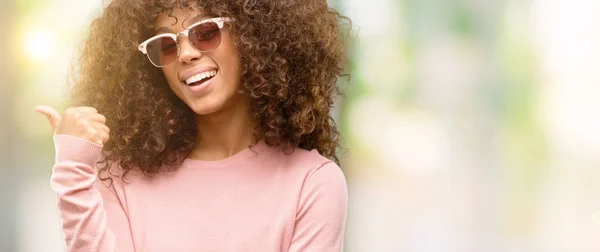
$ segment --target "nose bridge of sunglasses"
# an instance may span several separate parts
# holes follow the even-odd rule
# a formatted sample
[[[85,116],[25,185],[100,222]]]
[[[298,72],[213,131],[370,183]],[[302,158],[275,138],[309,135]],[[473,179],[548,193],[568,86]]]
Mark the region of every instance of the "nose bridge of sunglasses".
[[[199,50],[199,49],[195,47],[189,37],[185,36],[181,37],[178,37],[177,41],[178,51],[178,56],[187,55],[193,55],[200,54],[200,56],[203,52]]]

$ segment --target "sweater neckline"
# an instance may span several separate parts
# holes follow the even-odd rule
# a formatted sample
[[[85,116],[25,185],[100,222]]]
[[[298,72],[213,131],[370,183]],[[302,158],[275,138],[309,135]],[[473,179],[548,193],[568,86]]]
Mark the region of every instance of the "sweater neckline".
[[[188,166],[199,167],[203,169],[209,169],[222,168],[232,166],[248,161],[249,159],[256,158],[261,153],[265,151],[268,147],[264,141],[260,140],[255,144],[251,146],[247,147],[236,153],[226,158],[218,160],[202,160],[189,158],[185,158],[181,166]]]

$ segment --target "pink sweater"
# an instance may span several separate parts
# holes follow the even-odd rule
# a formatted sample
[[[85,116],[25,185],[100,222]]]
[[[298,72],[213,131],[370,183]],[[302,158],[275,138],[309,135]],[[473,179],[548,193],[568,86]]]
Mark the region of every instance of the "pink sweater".
[[[112,185],[97,179],[95,164],[101,155],[102,146],[71,136],[57,134],[54,138],[56,150],[56,160],[51,181],[52,189],[57,193],[59,210],[62,220],[62,228],[68,251],[142,251],[146,252],[213,251],[255,251],[259,252],[282,251],[342,251],[347,202],[347,189],[344,175],[338,166],[315,151],[296,150],[289,155],[276,148],[268,146],[262,142],[251,148],[219,161],[206,161],[186,159],[177,170],[150,177],[133,172],[127,175],[125,184],[120,178],[115,178]]]

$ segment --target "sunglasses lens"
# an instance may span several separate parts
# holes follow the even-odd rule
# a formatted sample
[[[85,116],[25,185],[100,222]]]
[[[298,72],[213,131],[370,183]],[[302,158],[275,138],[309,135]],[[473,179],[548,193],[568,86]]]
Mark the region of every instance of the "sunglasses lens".
[[[146,53],[150,61],[156,66],[162,67],[171,63],[177,60],[179,48],[177,42],[172,37],[166,36],[161,36],[153,39],[146,44]],[[193,47],[198,51],[205,52],[216,49],[221,44],[221,33],[218,24],[214,22],[205,22],[207,23],[202,23],[191,28],[188,33],[188,38]]]
[[[208,23],[203,23],[197,26],[192,28],[189,33],[189,39],[192,44],[197,50],[202,51],[209,51],[215,49],[220,45],[221,41],[221,35],[220,30],[217,24],[213,22],[206,22]]]
[[[147,53],[150,60],[153,64],[159,66],[163,66],[173,62],[177,57],[177,49],[178,51],[177,43],[170,37],[160,37],[153,40],[147,44]]]

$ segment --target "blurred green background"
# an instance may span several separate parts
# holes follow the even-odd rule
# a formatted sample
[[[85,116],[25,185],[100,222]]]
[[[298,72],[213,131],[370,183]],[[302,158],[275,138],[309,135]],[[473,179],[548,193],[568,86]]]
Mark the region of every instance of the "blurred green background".
[[[600,241],[600,103],[600,0],[336,0],[329,3],[353,20],[355,39],[350,50],[352,79],[341,87],[345,93],[338,103],[335,116],[343,133],[344,149],[342,165],[348,179],[350,196],[345,251],[457,251],[600,251]],[[90,20],[101,12],[103,1],[57,0],[2,0],[0,6],[0,81],[0,135],[2,142],[0,153],[0,251],[64,251],[55,197],[49,186],[53,156],[52,135],[44,117],[31,111],[35,105],[46,104],[64,108],[70,62],[75,56]]]

